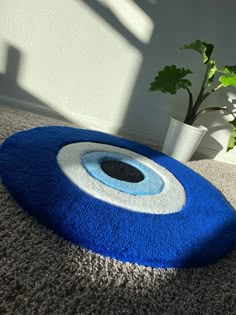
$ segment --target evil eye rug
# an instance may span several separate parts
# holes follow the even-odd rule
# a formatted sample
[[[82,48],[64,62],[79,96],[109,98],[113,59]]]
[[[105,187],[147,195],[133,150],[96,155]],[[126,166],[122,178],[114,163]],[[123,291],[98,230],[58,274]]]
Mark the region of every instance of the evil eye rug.
[[[195,267],[213,263],[228,253],[236,244],[236,219],[234,210],[218,190],[202,177],[177,161],[143,145],[103,133],[67,127],[41,127],[14,134],[3,143],[0,149],[0,169],[2,182],[21,207],[64,238],[89,250],[124,261],[155,267]]]

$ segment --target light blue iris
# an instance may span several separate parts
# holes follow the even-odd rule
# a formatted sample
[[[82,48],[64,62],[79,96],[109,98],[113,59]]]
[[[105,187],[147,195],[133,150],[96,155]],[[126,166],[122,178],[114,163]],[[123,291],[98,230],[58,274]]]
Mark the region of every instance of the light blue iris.
[[[144,195],[150,195],[159,194],[163,190],[164,184],[163,180],[158,174],[148,167],[136,160],[126,155],[118,153],[101,151],[86,153],[81,159],[82,164],[88,173],[94,178],[98,180],[104,184],[110,187],[120,191],[128,194],[141,196]],[[144,176],[144,178],[141,182],[135,183],[128,182],[116,179],[108,175],[103,171],[101,167],[101,163],[108,160],[120,161],[124,163],[128,164],[134,167],[140,171]]]

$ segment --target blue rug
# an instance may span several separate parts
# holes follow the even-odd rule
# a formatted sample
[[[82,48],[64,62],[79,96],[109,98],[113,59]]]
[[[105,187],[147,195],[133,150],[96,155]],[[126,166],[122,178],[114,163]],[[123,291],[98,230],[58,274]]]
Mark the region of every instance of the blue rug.
[[[64,238],[89,250],[124,261],[154,267],[174,267],[181,268],[202,266],[213,263],[228,253],[236,245],[236,216],[231,206],[217,189],[202,177],[174,159],[140,144],[99,132],[66,127],[40,127],[14,134],[3,143],[0,150],[0,171],[2,182],[21,207]]]

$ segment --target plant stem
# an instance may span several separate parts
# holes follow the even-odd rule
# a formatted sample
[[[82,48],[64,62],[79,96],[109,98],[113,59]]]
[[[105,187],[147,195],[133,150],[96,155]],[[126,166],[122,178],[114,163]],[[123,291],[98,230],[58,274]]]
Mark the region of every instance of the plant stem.
[[[223,84],[219,84],[219,85],[215,87],[215,88],[210,91],[205,93],[205,94],[202,95],[201,102],[200,104],[211,94],[216,91],[223,87]]]
[[[188,93],[189,97],[189,101],[187,113],[185,118],[184,123],[188,123],[189,118],[192,116],[193,102],[193,97],[191,92],[187,86],[186,89]]]
[[[213,89],[212,89],[210,93],[212,93],[218,90],[223,87],[223,84],[220,84],[217,86]]]
[[[220,84],[210,91],[204,94],[206,82],[208,77],[208,74],[210,66],[208,63],[207,67],[203,81],[200,92],[194,105],[192,110],[192,114],[189,118],[188,123],[192,125],[194,121],[198,118],[200,113],[206,112],[206,110],[203,110],[198,113],[197,112],[199,108],[203,102],[209,95],[223,87],[223,84]],[[216,108],[212,109],[213,110],[217,110]]]
[[[208,64],[206,68],[206,70],[202,84],[199,94],[193,107],[193,111],[192,116],[194,116],[196,113],[198,109],[203,101],[202,99],[204,91],[205,91],[205,87],[208,76],[209,68],[210,70],[210,65]],[[193,118],[195,117],[191,117]]]

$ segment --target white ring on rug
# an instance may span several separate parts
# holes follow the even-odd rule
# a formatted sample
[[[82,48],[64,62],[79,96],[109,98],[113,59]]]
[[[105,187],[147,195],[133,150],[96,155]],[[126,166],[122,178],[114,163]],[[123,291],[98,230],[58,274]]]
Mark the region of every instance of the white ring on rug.
[[[186,201],[186,196],[184,188],[177,178],[166,169],[150,159],[144,156],[129,150],[114,146],[105,144],[90,142],[79,142],[64,146],[58,153],[57,158],[59,166],[65,175],[69,177],[72,182],[89,195],[106,202],[132,211],[154,214],[166,214],[178,212],[182,209]],[[104,151],[125,154],[150,168],[160,176],[161,176],[165,184],[162,192],[156,195],[150,195],[136,196],[125,193],[105,185],[90,175],[88,173],[81,162],[81,158],[84,154],[95,151]]]

